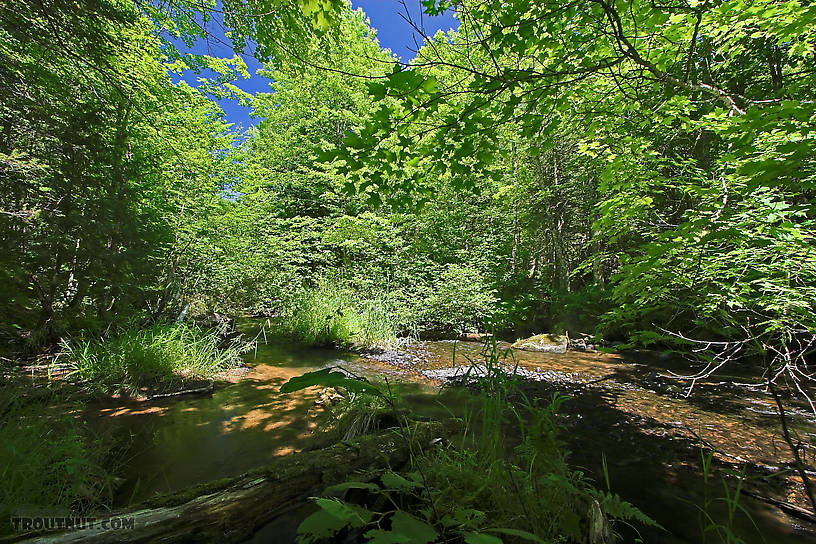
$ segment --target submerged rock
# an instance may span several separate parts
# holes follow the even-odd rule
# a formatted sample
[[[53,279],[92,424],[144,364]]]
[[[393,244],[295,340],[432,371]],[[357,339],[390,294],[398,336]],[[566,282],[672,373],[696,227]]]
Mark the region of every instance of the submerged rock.
[[[422,359],[418,356],[408,352],[390,349],[368,349],[360,352],[360,354],[369,359],[401,367],[412,367],[421,363]]]
[[[566,353],[569,345],[569,340],[566,336],[550,334],[545,333],[537,335],[524,339],[518,341],[511,345],[511,348],[527,351],[557,353]]]
[[[423,370],[419,372],[427,378],[447,382],[454,385],[470,385],[489,375],[490,371],[483,365],[473,365],[468,367],[462,366]],[[506,365],[500,370],[509,378],[519,378],[532,381],[565,384],[575,383],[577,379],[574,375],[554,370],[534,370]]]
[[[461,333],[458,339],[462,341],[480,342],[488,338],[492,338],[494,334],[490,333],[481,333],[478,332],[474,333]]]

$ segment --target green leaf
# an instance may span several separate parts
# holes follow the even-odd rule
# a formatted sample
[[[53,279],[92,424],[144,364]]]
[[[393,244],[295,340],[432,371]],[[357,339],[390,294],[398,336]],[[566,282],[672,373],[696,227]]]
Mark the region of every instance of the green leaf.
[[[520,538],[533,542],[540,544],[548,544],[548,542],[542,539],[536,535],[527,531],[515,529],[507,528],[488,528],[487,531],[503,534],[510,536],[514,536]]]
[[[368,90],[374,99],[379,100],[383,99],[386,95],[387,89],[385,84],[374,82],[369,85]]]
[[[470,544],[503,544],[503,541],[498,537],[481,533],[470,532],[464,534],[464,539],[465,543]]]
[[[599,490],[595,495],[601,503],[604,512],[609,516],[615,519],[634,520],[644,524],[645,525],[659,528],[663,528],[660,524],[645,514],[635,506],[628,502],[623,500],[617,494],[607,493]]]
[[[396,473],[392,472],[385,472],[381,478],[383,483],[388,489],[403,490],[412,489],[421,487],[421,484],[415,481],[411,481]]]
[[[364,526],[373,518],[373,513],[363,508],[334,499],[317,498],[316,502],[320,509],[303,520],[298,528],[299,541],[313,542],[330,537],[347,527],[359,528]]]
[[[378,544],[426,544],[435,541],[438,536],[437,531],[429,524],[414,517],[403,511],[397,511],[393,516],[391,520],[391,531],[375,530],[367,532],[365,536],[371,539],[369,543]]]
[[[363,379],[353,379],[340,372],[335,372],[330,368],[311,372],[292,378],[280,387],[280,393],[290,393],[314,386],[333,387],[342,387],[350,391],[358,393],[366,393],[380,397],[384,397],[381,392],[367,381]]]

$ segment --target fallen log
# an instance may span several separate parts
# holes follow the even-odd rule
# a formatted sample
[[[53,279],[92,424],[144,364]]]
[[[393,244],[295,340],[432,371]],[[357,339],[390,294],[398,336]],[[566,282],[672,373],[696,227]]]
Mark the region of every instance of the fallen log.
[[[146,400],[150,401],[151,400],[197,394],[212,393],[215,389],[215,383],[211,383],[202,387],[190,388],[168,393],[153,394],[148,395]]]
[[[742,490],[742,493],[755,499],[777,507],[784,512],[793,517],[816,524],[816,515],[806,509],[790,503],[762,495],[746,490]]]
[[[200,542],[227,543],[240,542],[296,504],[321,493],[325,487],[345,481],[356,471],[373,467],[399,467],[439,438],[451,436],[460,426],[453,422],[412,423],[410,430],[402,431],[393,429],[317,450],[297,453],[277,459],[272,463],[237,477],[210,482],[147,501],[134,508],[97,516],[94,527],[37,535],[18,535],[0,542],[16,542],[62,544],[78,542],[99,544]]]

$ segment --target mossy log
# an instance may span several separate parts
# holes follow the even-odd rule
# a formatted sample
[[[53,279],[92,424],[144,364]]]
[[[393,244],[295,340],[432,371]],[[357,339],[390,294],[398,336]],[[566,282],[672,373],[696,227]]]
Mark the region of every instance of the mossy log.
[[[449,436],[457,430],[457,423],[422,422],[412,424],[410,430],[402,431],[393,429],[312,451],[302,452],[279,458],[270,464],[253,470],[239,477],[215,481],[188,488],[180,492],[152,499],[132,509],[97,516],[95,527],[35,536],[19,535],[4,542],[69,543],[111,543],[240,542],[293,506],[321,493],[324,488],[344,481],[356,471],[373,467],[397,467],[406,463],[412,453],[417,454],[437,439]],[[102,530],[100,521],[133,518],[133,529]]]

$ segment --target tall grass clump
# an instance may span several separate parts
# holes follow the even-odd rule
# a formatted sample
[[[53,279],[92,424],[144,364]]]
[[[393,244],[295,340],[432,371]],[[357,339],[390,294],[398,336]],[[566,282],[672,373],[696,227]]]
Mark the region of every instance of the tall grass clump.
[[[11,515],[40,515],[57,516],[80,515],[96,507],[108,506],[111,500],[113,476],[102,468],[102,462],[107,453],[105,443],[92,437],[69,415],[48,413],[47,406],[30,402],[22,402],[9,388],[0,388],[0,503],[0,535],[11,533],[13,529],[10,522]]]
[[[556,394],[550,402],[527,398],[520,390],[515,365],[508,357],[512,352],[500,349],[494,338],[485,343],[479,359],[473,360],[461,383],[473,392],[463,431],[453,447],[439,449],[417,460],[427,480],[434,482],[432,492],[435,510],[440,517],[462,518],[464,511],[479,512],[461,528],[481,532],[490,527],[513,528],[547,541],[583,538],[581,526],[590,520],[605,527],[604,515],[597,516],[591,509],[597,502],[594,490],[579,471],[573,470],[567,461],[568,451],[559,437],[561,428],[557,422],[557,414],[567,397]]]
[[[308,345],[330,345],[350,347],[389,347],[397,343],[400,327],[396,315],[384,295],[363,296],[336,280],[321,279],[314,288],[302,290],[294,296],[287,309],[283,325],[289,334]]]
[[[106,392],[117,391],[134,391],[144,386],[162,384],[170,386],[190,378],[211,379],[218,373],[241,364],[241,349],[234,344],[224,348],[217,333],[203,330],[183,323],[157,325],[139,330],[128,330],[118,335],[98,340],[81,340],[74,342],[63,342],[64,355],[72,365],[71,378],[88,384],[91,388]]]

